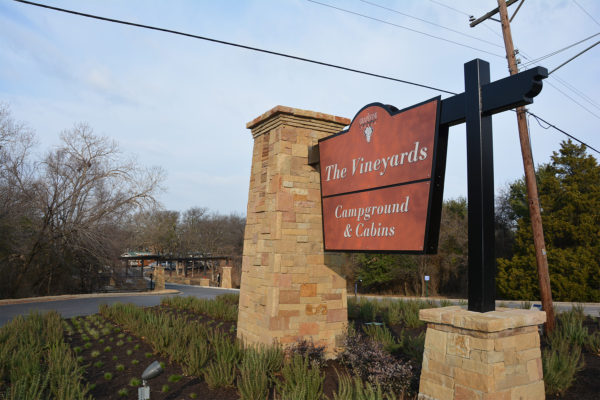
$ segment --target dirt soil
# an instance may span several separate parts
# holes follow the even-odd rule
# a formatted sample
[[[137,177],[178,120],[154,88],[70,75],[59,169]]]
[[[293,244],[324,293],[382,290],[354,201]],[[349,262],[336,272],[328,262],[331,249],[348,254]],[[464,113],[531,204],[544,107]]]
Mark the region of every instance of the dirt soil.
[[[148,382],[152,400],[181,399],[231,400],[240,398],[235,388],[210,390],[206,384],[198,378],[184,376],[179,366],[162,357],[155,355],[150,345],[143,338],[139,338],[125,331],[108,321],[103,321],[114,328],[110,334],[101,336],[99,340],[92,338],[88,341],[83,340],[82,335],[75,330],[70,336],[65,331],[65,340],[73,349],[82,348],[77,355],[83,357],[82,363],[85,367],[85,380],[94,387],[90,393],[96,399],[107,399],[112,400],[137,398],[139,385],[141,387],[141,375],[145,368],[155,360],[164,363],[165,369],[162,374]],[[575,384],[561,396],[547,396],[547,399],[586,400],[595,400],[599,398],[600,388],[600,356],[585,353],[585,368],[578,373]],[[220,325],[224,334],[235,335],[232,322],[215,320],[188,312],[161,306],[153,308],[158,312],[169,312],[195,319],[215,326]],[[346,371],[345,367],[336,361],[329,361],[325,367],[324,394],[331,398],[337,387],[337,373]],[[417,335],[425,329],[410,329],[409,334]],[[392,326],[391,330],[396,334],[401,331],[402,326]],[[589,324],[588,330],[598,329],[598,322]],[[138,378],[140,382],[130,385],[132,378]],[[107,372],[113,375],[108,381],[105,376]],[[100,352],[96,357],[91,356],[94,351]],[[121,365],[125,368],[119,372],[117,365]],[[90,343],[89,348],[85,348],[86,343]],[[71,320],[66,321],[73,326]]]

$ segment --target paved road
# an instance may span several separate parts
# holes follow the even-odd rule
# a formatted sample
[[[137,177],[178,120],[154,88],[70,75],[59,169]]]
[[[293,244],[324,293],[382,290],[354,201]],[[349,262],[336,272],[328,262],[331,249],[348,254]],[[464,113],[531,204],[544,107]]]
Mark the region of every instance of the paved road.
[[[162,297],[171,296],[175,294],[161,295],[145,295],[141,294],[137,296],[120,296],[116,293],[114,297],[84,298],[28,303],[4,305],[0,305],[0,327],[19,315],[25,315],[32,311],[37,310],[42,312],[55,310],[65,318],[88,315],[97,313],[100,304],[106,304],[110,305],[117,302],[126,303],[132,303],[139,306],[153,306],[159,304]],[[187,296],[194,296],[200,298],[213,298],[220,294],[229,293],[235,293],[239,290],[222,289],[192,286],[166,283],[166,289],[173,289],[178,290],[182,293],[174,295]]]
[[[571,310],[573,306],[581,306],[585,315],[596,317],[600,317],[600,303],[587,303],[565,302],[553,302],[555,313],[559,313]],[[434,302],[435,304],[440,305],[440,301],[449,302],[453,305],[465,305],[467,300],[455,299],[421,298],[415,297],[397,297],[368,295],[359,295],[359,297],[382,299],[411,300],[429,300]],[[496,307],[520,308],[525,302],[521,301],[503,300],[496,300]],[[541,307],[541,303],[538,301],[534,301],[525,303],[537,305]],[[353,296],[349,292],[348,297]]]

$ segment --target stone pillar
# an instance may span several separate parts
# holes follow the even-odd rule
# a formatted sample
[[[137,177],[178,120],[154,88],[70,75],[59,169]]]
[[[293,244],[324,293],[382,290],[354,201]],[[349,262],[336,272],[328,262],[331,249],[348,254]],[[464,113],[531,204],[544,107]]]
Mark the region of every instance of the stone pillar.
[[[230,266],[223,266],[222,268],[221,281],[221,285],[219,285],[223,288],[232,288],[232,267]]]
[[[428,323],[425,342],[425,346],[418,399],[422,400],[439,399],[508,400],[513,399],[544,400],[545,397],[538,325],[546,321],[546,313],[539,311],[501,308],[491,312],[480,313],[464,310],[457,306],[441,308],[420,310],[420,318]]]
[[[165,288],[165,277],[164,268],[162,267],[156,267],[154,271],[155,286],[155,290],[164,290]]]
[[[337,340],[346,330],[347,318],[346,281],[339,273],[342,255],[324,253],[320,193],[320,178],[318,168],[308,165],[308,148],[316,144],[319,139],[340,131],[350,123],[349,119],[289,107],[277,106],[246,125],[253,134],[254,142],[244,243],[238,324],[238,337],[248,343],[279,343],[285,346],[303,339],[311,341],[316,345],[325,345],[328,355],[333,355]]]

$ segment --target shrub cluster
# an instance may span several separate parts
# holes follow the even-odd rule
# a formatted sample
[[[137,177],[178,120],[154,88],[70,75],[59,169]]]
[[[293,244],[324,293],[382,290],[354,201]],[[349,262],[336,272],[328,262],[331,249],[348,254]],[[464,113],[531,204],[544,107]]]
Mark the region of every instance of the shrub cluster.
[[[587,328],[583,327],[583,323],[585,316],[581,307],[574,307],[569,311],[558,315],[557,320],[556,328],[547,338],[548,347],[542,351],[542,359],[545,388],[547,394],[551,395],[560,394],[567,390],[573,383],[577,372],[583,368],[584,364],[582,357],[582,346],[589,347],[594,341],[595,335],[589,335]]]
[[[77,400],[90,398],[87,394],[90,388],[83,384],[83,372],[70,348],[63,340],[63,326],[60,316],[55,312],[50,312],[42,316],[38,313],[33,313],[26,317],[19,316],[0,329],[0,398],[25,400],[54,399]]]
[[[380,385],[384,392],[398,395],[402,395],[411,391],[411,384],[414,378],[413,369],[411,365],[396,359],[388,352],[383,348],[382,344],[360,334],[348,335],[345,342],[345,348],[341,356],[341,360],[354,374],[372,385]]]
[[[161,300],[161,305],[172,307],[177,309],[193,311],[193,312],[206,315],[212,318],[235,322],[237,320],[238,312],[239,294],[225,294],[216,297],[214,300],[204,299],[197,298],[193,296],[181,297],[166,297]]]

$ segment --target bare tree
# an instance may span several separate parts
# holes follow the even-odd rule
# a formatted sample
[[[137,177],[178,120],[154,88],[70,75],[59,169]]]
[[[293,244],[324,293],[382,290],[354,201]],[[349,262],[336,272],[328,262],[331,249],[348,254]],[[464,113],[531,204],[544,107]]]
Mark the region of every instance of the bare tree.
[[[28,234],[28,239],[18,253],[4,259],[1,267],[10,268],[14,275],[9,294],[18,295],[26,287],[36,294],[48,294],[57,292],[94,290],[97,275],[114,263],[121,250],[120,234],[122,225],[133,212],[140,207],[155,204],[154,196],[159,189],[163,174],[160,169],[145,169],[126,159],[114,141],[95,135],[89,126],[82,124],[62,133],[60,146],[50,152],[29,175],[25,173],[26,155],[22,156],[21,165],[14,157],[4,169],[14,171],[10,178],[21,184],[18,188],[31,207],[29,219],[20,225],[18,229]],[[8,209],[15,209],[15,205],[8,205]]]

